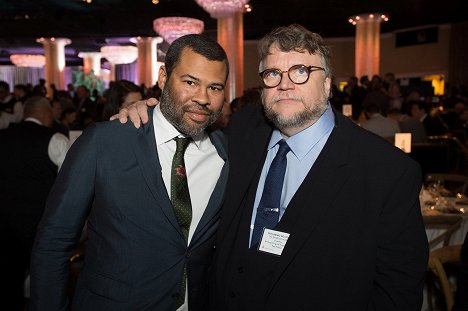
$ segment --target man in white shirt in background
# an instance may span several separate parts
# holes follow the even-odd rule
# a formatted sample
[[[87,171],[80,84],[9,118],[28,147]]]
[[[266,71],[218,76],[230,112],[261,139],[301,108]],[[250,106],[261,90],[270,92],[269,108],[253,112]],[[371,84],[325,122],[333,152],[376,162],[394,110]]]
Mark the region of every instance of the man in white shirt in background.
[[[32,97],[25,102],[24,109],[24,119],[21,123],[11,125],[8,129],[0,130],[0,162],[2,166],[0,173],[0,196],[1,200],[0,217],[0,239],[2,247],[0,258],[0,263],[4,269],[1,280],[2,289],[1,294],[3,306],[9,310],[23,310],[24,301],[23,294],[23,285],[29,265],[30,254],[35,235],[36,228],[44,209],[47,196],[64,159],[69,146],[69,141],[63,134],[55,133],[51,128],[53,120],[52,110],[48,100],[43,97]]]
[[[14,97],[10,92],[10,87],[8,83],[4,81],[0,81],[0,129],[6,128],[12,123],[18,123],[22,120],[23,116],[23,104]]]

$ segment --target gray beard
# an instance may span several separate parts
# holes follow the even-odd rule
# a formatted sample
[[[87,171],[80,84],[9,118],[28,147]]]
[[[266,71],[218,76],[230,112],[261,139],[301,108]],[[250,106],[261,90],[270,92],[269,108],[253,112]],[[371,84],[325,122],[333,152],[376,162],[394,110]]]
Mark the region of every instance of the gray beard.
[[[162,91],[160,104],[160,108],[163,115],[179,132],[183,134],[191,137],[200,135],[207,127],[215,122],[221,113],[221,109],[215,112],[205,107],[205,106],[194,103],[189,106],[182,107],[175,102],[172,90],[170,84],[166,84],[166,87]],[[189,108],[210,113],[209,118],[207,123],[196,126],[191,125],[185,122],[183,118],[184,109]]]
[[[283,129],[301,127],[317,120],[321,117],[327,108],[327,97],[324,96],[321,101],[313,105],[309,109],[305,104],[303,110],[298,112],[292,116],[286,118],[282,116],[271,108],[274,103],[270,105],[264,105],[264,109],[266,117],[279,129]]]

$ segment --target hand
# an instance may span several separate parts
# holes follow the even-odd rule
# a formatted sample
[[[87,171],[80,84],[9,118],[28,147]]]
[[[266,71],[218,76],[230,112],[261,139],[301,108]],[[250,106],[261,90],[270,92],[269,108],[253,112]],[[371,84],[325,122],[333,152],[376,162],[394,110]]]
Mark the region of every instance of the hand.
[[[154,98],[148,98],[150,99],[138,101],[127,107],[120,110],[118,114],[111,116],[110,120],[114,120],[118,118],[122,124],[126,123],[129,117],[136,128],[139,128],[142,121],[145,125],[149,120],[147,108],[148,107],[156,105],[160,103]]]

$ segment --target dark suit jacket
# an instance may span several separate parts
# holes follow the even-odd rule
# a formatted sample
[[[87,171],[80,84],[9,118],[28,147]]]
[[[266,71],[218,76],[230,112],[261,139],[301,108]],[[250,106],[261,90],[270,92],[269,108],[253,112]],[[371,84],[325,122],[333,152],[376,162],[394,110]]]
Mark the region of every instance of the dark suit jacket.
[[[49,198],[44,216],[39,226],[31,266],[31,297],[33,310],[62,310],[66,308],[67,259],[81,233],[84,223],[87,218],[88,237],[84,268],[80,275],[72,306],[72,310],[175,310],[179,287],[185,263],[187,267],[190,311],[206,310],[208,282],[206,278],[214,250],[214,237],[219,219],[219,213],[227,179],[228,161],[224,166],[208,205],[188,247],[176,218],[162,178],[154,135],[152,120],[138,130],[131,124],[121,125],[117,122],[99,123],[85,131],[69,152]],[[226,148],[223,144],[223,135],[219,132],[212,132],[210,137],[220,156],[226,160]]]
[[[420,310],[424,276],[427,268],[428,246],[421,215],[418,195],[421,187],[421,174],[418,164],[381,138],[362,129],[335,111],[336,124],[324,148],[292,200],[275,230],[291,233],[281,256],[276,256],[248,248],[250,222],[255,193],[273,127],[266,122],[260,109],[240,111],[232,120],[229,137],[230,170],[225,202],[223,206],[210,287],[210,310],[270,310],[362,311],[367,310]]]

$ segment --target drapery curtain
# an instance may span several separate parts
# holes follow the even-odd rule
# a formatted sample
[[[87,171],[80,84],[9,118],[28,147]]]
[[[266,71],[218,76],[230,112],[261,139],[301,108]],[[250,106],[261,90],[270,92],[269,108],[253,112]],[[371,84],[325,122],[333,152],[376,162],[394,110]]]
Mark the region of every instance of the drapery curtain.
[[[31,84],[34,86],[39,84],[39,79],[43,79],[45,76],[45,72],[44,68],[17,67],[15,66],[0,66],[0,81],[6,81],[10,86],[10,91],[14,90],[13,89],[14,85],[19,84]],[[74,67],[65,67],[65,80],[66,84],[72,83],[72,75],[71,73]]]
[[[10,90],[12,91],[14,85],[19,84],[29,84],[36,85],[39,83],[39,79],[44,78],[44,68],[30,68],[26,67],[6,66],[0,66],[0,80],[7,82],[10,86]]]
[[[137,80],[137,64],[135,61],[134,63],[117,65],[115,67],[115,79],[118,80],[127,80],[133,82]]]

